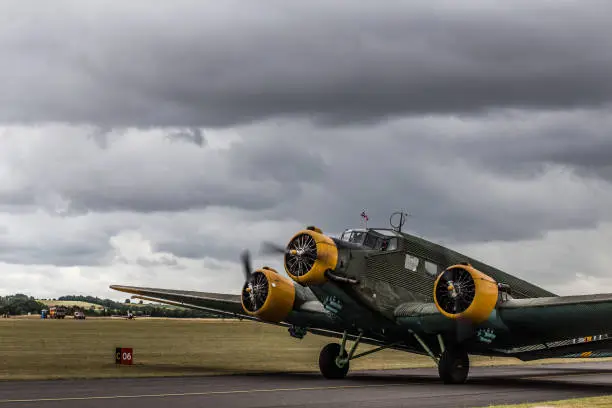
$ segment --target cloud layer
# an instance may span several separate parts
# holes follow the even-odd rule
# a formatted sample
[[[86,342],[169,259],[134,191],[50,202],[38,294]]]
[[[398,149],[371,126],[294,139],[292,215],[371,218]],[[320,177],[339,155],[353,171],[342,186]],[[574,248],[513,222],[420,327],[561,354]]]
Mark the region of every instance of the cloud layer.
[[[0,121],[24,124],[57,121],[114,127],[129,126],[229,126],[269,118],[301,116],[326,124],[373,122],[390,117],[436,113],[477,112],[500,108],[569,109],[579,106],[595,107],[609,104],[612,97],[612,49],[607,45],[612,32],[612,6],[603,0],[566,3],[481,1],[466,3],[385,1],[370,5],[344,1],[337,2],[313,1],[305,3],[261,2],[248,9],[239,1],[221,3],[180,1],[169,4],[137,0],[116,7],[105,1],[62,1],[44,5],[13,1],[0,6],[4,22],[0,27],[0,77],[5,78],[0,99]]]
[[[266,1],[248,9],[236,1],[209,3],[183,0],[171,4],[137,0],[122,5],[102,1],[78,2],[65,0],[48,5],[14,1],[0,4],[0,217],[0,263],[3,269],[3,293],[22,291],[48,297],[73,292],[118,296],[106,288],[112,282],[236,293],[242,278],[237,255],[246,247],[256,252],[262,239],[284,243],[295,230],[314,223],[333,234],[360,224],[359,212],[367,208],[372,224],[386,227],[390,213],[403,208],[412,214],[407,226],[411,232],[465,250],[522,277],[563,293],[612,290],[612,281],[606,277],[609,255],[603,244],[610,233],[612,218],[612,114],[612,8],[607,1],[549,3],[541,2],[378,2],[374,5],[343,1],[296,3]],[[280,259],[257,256],[256,263],[280,267]]]

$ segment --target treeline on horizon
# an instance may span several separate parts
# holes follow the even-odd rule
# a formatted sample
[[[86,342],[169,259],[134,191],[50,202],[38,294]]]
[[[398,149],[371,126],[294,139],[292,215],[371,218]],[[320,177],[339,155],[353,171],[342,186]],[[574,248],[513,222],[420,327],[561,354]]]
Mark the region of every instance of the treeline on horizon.
[[[72,315],[77,310],[83,311],[86,316],[102,316],[125,315],[130,311],[136,316],[166,317],[179,318],[220,318],[225,316],[217,315],[198,310],[155,304],[133,304],[126,299],[126,303],[117,302],[110,299],[103,299],[98,297],[77,295],[69,295],[50,300],[51,304],[54,300],[61,301],[75,301],[85,302],[100,306],[104,309],[97,309],[93,306],[89,308],[73,307],[66,307],[68,315]],[[0,296],[0,315],[15,315],[40,314],[43,309],[49,309],[50,306],[43,304],[33,297],[23,294],[17,294],[6,296]]]

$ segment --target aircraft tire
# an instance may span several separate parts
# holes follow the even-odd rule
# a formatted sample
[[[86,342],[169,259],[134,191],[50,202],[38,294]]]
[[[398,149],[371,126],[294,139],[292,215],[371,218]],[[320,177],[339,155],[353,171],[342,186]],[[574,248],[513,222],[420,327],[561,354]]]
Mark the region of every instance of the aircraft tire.
[[[445,350],[441,355],[438,366],[439,375],[445,384],[462,384],[466,382],[469,371],[469,357],[466,351],[459,349],[453,350]]]
[[[349,368],[349,361],[343,367],[339,367],[336,363],[336,358],[340,355],[341,347],[338,343],[330,343],[323,347],[320,353],[319,360],[319,365],[321,373],[326,379],[341,379],[347,376]]]

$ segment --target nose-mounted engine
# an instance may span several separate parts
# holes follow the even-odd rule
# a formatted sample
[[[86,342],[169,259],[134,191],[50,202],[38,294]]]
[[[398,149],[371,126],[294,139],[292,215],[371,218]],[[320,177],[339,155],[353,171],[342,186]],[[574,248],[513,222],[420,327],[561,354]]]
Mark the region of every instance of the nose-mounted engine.
[[[284,264],[287,274],[296,282],[307,285],[323,284],[327,279],[325,272],[336,268],[338,260],[338,248],[331,238],[323,234],[321,230],[315,227],[310,227],[299,232],[293,236],[287,245],[284,256]]]
[[[437,308],[442,314],[451,319],[465,319],[475,323],[480,323],[486,320],[494,309],[497,303],[499,291],[497,282],[492,278],[469,265],[459,264],[448,268],[438,276],[434,284],[434,301]]]

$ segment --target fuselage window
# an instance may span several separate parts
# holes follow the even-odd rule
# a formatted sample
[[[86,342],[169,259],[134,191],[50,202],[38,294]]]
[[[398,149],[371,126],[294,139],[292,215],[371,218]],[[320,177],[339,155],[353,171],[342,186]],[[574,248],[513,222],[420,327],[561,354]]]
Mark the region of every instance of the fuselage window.
[[[427,261],[426,260],[424,264],[425,270],[428,274],[433,276],[437,276],[438,272],[438,268],[437,264]]]
[[[419,258],[416,257],[409,254],[406,254],[405,263],[405,268],[412,271],[416,271],[419,263]]]

